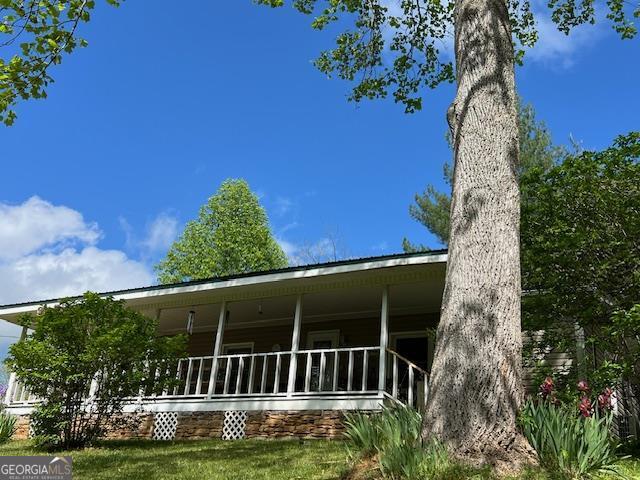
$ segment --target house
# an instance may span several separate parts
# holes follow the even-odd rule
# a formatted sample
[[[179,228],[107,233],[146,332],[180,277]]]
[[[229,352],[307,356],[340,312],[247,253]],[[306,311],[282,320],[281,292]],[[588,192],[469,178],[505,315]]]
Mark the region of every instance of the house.
[[[404,254],[349,260],[167,285],[108,292],[114,298],[124,300],[128,306],[159,321],[159,336],[188,332],[188,356],[173,366],[156,370],[155,375],[175,375],[180,384],[171,391],[156,391],[152,385],[128,402],[125,412],[140,419],[136,428],[113,435],[162,438],[285,436],[331,437],[341,433],[343,413],[356,410],[375,411],[388,403],[399,402],[421,408],[428,395],[427,382],[443,291],[447,256],[446,251],[431,251],[426,253]],[[5,397],[7,411],[21,416],[22,433],[26,435],[28,416],[36,401],[13,375]],[[56,305],[55,299],[0,307],[0,318],[17,324],[21,314],[35,312],[44,305]]]

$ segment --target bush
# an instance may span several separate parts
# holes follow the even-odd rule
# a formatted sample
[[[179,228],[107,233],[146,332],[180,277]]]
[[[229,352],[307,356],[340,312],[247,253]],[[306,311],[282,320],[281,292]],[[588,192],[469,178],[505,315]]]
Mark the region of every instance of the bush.
[[[423,448],[421,442],[422,417],[420,413],[412,408],[404,406],[398,406],[391,408],[384,408],[381,413],[373,415],[358,413],[347,415],[346,422],[347,429],[345,433],[349,455],[352,460],[366,457],[377,457],[380,472],[384,477],[392,479],[423,479],[445,478],[445,472],[449,472],[453,465],[445,448],[437,443],[432,443]]]
[[[529,399],[526,403],[521,415],[521,423],[524,434],[537,453],[542,466],[560,476],[567,479],[584,478],[599,473],[619,475],[615,464],[620,460],[616,454],[616,446],[610,435],[610,431],[613,415],[610,409],[612,391],[607,389],[597,397],[597,402],[591,401],[589,385],[584,381],[579,382],[577,386],[580,398],[578,404],[561,404],[554,395],[554,384],[552,379],[547,378],[540,389],[542,399]]]
[[[23,318],[23,323],[33,329],[33,333],[23,340],[11,346],[7,364],[35,397],[41,399],[32,415],[37,444],[53,448],[78,448],[89,444],[102,435],[106,428],[123,426],[128,420],[122,413],[126,399],[138,395],[142,386],[160,390],[176,379],[170,375],[154,375],[155,371],[165,372],[168,365],[177,365],[177,359],[184,353],[184,337],[158,337],[157,322],[125,306],[123,302],[88,292],[83,298],[64,300],[56,307],[46,308],[37,315]]]
[[[381,437],[376,417],[359,412],[351,414],[347,414],[345,418],[345,427],[346,425],[345,437],[347,441],[347,449],[349,457],[353,460],[362,457],[369,457],[375,455],[378,447],[381,442]]]
[[[0,416],[0,444],[6,442],[11,439],[16,430],[15,423],[16,425],[16,417],[1,411]]]

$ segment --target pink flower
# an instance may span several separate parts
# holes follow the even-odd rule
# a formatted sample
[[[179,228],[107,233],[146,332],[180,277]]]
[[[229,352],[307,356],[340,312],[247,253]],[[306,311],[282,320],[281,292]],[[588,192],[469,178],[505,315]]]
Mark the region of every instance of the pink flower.
[[[583,396],[580,401],[578,407],[581,415],[586,418],[591,416],[592,410],[592,406],[589,397],[585,396]]]
[[[598,405],[600,409],[605,410],[609,410],[612,406],[612,399],[613,391],[607,387],[598,397]]]
[[[554,387],[554,383],[552,378],[547,376],[540,386],[539,390],[542,396],[542,397],[546,399],[553,391]]]
[[[577,385],[577,387],[579,391],[584,393],[588,393],[590,390],[589,386],[586,380],[580,380]]]

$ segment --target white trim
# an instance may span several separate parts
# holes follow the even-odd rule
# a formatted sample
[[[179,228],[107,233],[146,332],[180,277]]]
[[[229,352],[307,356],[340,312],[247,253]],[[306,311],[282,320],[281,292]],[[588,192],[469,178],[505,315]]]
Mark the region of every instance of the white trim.
[[[238,342],[236,343],[226,343],[222,345],[221,355],[232,355],[228,353],[228,348],[250,348],[251,351],[247,354],[253,354],[254,350],[255,342]],[[232,354],[235,355],[244,355],[246,354]]]
[[[290,397],[295,389],[295,384],[297,373],[297,368],[298,354],[300,339],[300,334],[302,319],[303,302],[304,298],[302,294],[298,294],[296,301],[296,307],[295,311],[291,345],[291,352],[288,377],[287,389],[287,393]]]
[[[117,300],[136,300],[180,294],[203,292],[216,292],[227,289],[240,287],[265,285],[289,280],[306,279],[346,273],[367,271],[402,266],[442,263],[446,263],[448,254],[439,254],[437,255],[419,255],[407,257],[365,261],[358,263],[352,263],[344,265],[327,266],[268,274],[258,274],[251,276],[221,281],[212,281],[194,285],[170,286],[163,288],[156,288],[131,292],[112,293],[113,298]],[[0,316],[17,314],[36,311],[45,304],[50,307],[58,305],[60,301],[56,300],[39,304],[17,305],[0,308]]]
[[[331,341],[331,345],[330,349],[335,349],[339,347],[340,331],[339,329],[334,329],[330,330],[324,330],[312,331],[308,332],[307,337],[307,350],[313,349],[313,342],[319,340],[319,341],[326,340]]]
[[[383,403],[384,397],[380,392],[360,395],[296,396],[292,397],[282,396],[274,396],[261,398],[233,399],[224,398],[164,400],[132,402],[124,406],[124,412],[163,412],[167,411],[180,412],[196,412],[242,410],[253,411],[273,410],[278,411],[325,410],[381,410]],[[18,415],[26,415],[32,412],[34,406],[7,406],[6,411],[11,414]]]
[[[380,322],[380,339],[379,343],[380,347],[379,360],[379,372],[378,389],[384,392],[386,385],[386,362],[385,357],[389,339],[389,286],[385,285],[382,292]]]

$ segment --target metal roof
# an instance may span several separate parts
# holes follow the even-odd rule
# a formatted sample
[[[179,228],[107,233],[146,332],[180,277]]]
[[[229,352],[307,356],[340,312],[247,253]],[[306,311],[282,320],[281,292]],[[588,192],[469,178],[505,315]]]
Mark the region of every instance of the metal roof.
[[[402,253],[368,257],[355,258],[336,261],[312,264],[253,272],[249,272],[240,274],[202,279],[168,284],[156,285],[103,292],[98,293],[105,296],[167,289],[212,283],[225,282],[231,280],[254,277],[258,277],[272,274],[294,272],[309,270],[320,268],[333,267],[347,265],[356,265],[360,263],[426,256],[434,256],[447,254],[447,249],[442,249],[411,253]],[[0,305],[0,309],[6,309],[14,307],[18,307],[38,305],[48,303],[59,302],[60,298],[51,299]],[[81,295],[66,297],[67,298],[81,298]]]

